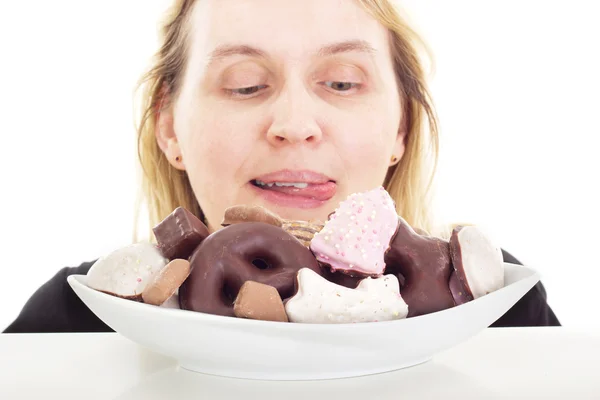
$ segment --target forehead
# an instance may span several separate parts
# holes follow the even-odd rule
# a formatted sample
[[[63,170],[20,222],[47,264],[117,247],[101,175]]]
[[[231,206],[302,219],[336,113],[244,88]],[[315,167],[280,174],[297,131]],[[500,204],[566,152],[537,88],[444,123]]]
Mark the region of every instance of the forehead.
[[[354,0],[198,0],[190,17],[190,38],[191,53],[197,57],[205,57],[218,47],[224,45],[246,45],[256,47],[264,50],[273,56],[294,59],[300,59],[314,52],[322,46],[340,42],[360,40],[366,42],[381,55],[387,54],[388,50],[387,30]]]

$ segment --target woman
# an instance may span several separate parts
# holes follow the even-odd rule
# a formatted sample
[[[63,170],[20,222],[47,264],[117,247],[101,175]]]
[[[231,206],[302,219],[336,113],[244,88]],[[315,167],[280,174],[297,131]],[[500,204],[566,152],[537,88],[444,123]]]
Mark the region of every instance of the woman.
[[[383,184],[396,202],[398,212],[414,228],[440,236],[448,235],[435,226],[427,198],[433,171],[428,162],[436,160],[438,143],[436,118],[430,100],[418,51],[419,39],[387,0],[309,0],[295,1],[265,0],[176,0],[162,28],[162,44],[154,64],[142,81],[145,85],[144,108],[139,129],[139,154],[144,173],[143,186],[152,227],[180,205],[202,218],[211,231],[218,230],[225,208],[238,204],[260,204],[288,219],[325,219],[338,203],[351,193],[369,190]],[[7,332],[111,331],[76,298],[66,281],[66,275],[87,273],[92,263],[85,263],[77,268],[65,268],[35,293]],[[539,284],[493,326],[559,325],[547,303],[543,286]],[[507,252],[504,260],[517,263]]]

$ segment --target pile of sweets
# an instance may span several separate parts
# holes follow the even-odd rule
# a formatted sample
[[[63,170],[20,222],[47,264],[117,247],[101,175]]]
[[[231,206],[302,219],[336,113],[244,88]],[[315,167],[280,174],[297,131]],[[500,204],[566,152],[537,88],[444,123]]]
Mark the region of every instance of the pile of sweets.
[[[97,261],[87,273],[87,286],[114,296],[158,306],[231,317],[283,322],[328,324],[388,321],[428,314],[464,304],[504,287],[504,265],[501,251],[477,226],[457,226],[448,241],[418,233],[396,212],[394,202],[383,187],[371,190],[350,195],[329,216],[327,222],[286,220],[260,206],[235,206],[226,210],[220,229],[211,234],[202,221],[184,208],[177,208],[153,229],[157,244],[141,242],[117,250]]]

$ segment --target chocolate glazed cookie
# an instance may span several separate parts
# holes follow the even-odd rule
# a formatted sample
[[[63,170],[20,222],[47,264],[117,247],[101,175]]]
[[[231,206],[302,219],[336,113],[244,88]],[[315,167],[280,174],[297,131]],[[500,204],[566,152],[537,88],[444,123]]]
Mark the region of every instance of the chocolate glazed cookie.
[[[390,243],[390,247],[385,255],[386,269],[385,273],[401,274],[400,281],[404,280],[400,292],[409,309],[408,318],[444,310],[455,306],[455,301],[449,287],[450,276],[453,271],[448,242],[438,238],[418,234],[400,217],[400,222],[396,233]]]
[[[194,252],[190,260],[192,270],[188,278],[180,288],[179,293],[180,305],[182,309],[226,316],[234,316],[233,303],[241,287],[247,281],[253,281],[275,287],[283,300],[290,297],[295,293],[297,271],[306,267],[321,275],[322,272],[313,254],[296,238],[281,228],[264,222],[236,223],[221,229],[206,238]]]

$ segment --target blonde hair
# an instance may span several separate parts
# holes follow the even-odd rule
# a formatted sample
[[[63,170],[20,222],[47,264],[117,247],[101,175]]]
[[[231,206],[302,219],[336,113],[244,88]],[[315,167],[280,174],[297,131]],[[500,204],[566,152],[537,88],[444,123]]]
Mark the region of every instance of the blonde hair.
[[[436,231],[431,204],[431,190],[437,163],[439,144],[437,119],[427,86],[424,68],[419,51],[424,51],[431,61],[431,53],[425,43],[400,14],[398,9],[388,0],[356,0],[389,31],[393,59],[397,82],[404,106],[403,114],[406,131],[406,149],[398,164],[390,168],[383,184],[396,204],[397,212],[413,227],[433,235]],[[180,89],[188,52],[187,46],[188,22],[193,6],[198,0],[174,0],[160,26],[159,42],[161,47],[155,55],[150,69],[140,79],[138,89],[143,87],[140,121],[137,126],[138,142],[138,155],[141,168],[141,199],[147,210],[149,227],[154,226],[179,206],[185,207],[200,218],[205,219],[191,186],[187,174],[172,167],[156,142],[155,128],[160,110],[169,104],[162,104],[167,89],[170,99],[175,98]],[[136,214],[136,227],[140,215]],[[136,213],[142,209],[138,205]],[[135,231],[134,240],[138,237]]]

